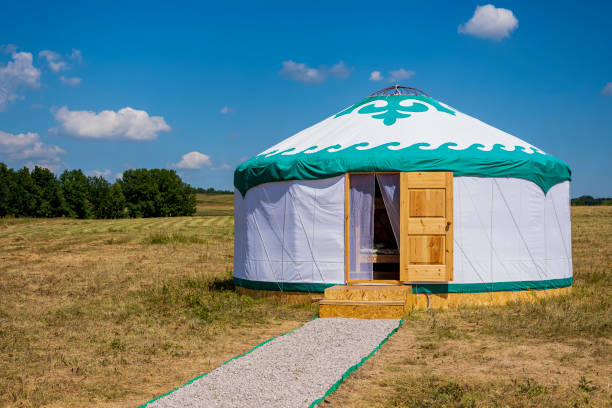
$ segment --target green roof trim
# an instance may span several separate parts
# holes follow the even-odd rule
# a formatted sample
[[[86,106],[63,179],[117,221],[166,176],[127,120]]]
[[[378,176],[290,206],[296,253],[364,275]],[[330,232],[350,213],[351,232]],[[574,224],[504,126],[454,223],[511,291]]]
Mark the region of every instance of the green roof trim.
[[[552,186],[571,179],[571,170],[565,162],[550,155],[538,152],[534,149],[530,152],[519,146],[510,151],[501,144],[495,144],[491,150],[483,150],[483,144],[474,144],[463,150],[456,150],[457,143],[445,143],[434,149],[428,149],[429,143],[417,143],[404,148],[396,148],[401,144],[394,142],[368,149],[368,143],[358,143],[341,150],[341,145],[334,145],[313,153],[307,153],[318,147],[313,146],[294,154],[286,154],[294,150],[277,151],[257,156],[241,164],[234,172],[234,185],[244,196],[249,189],[258,185],[270,182],[289,180],[305,180],[329,178],[349,172],[430,171],[454,172],[454,176],[497,177],[505,177],[526,179],[536,183],[546,194]]]

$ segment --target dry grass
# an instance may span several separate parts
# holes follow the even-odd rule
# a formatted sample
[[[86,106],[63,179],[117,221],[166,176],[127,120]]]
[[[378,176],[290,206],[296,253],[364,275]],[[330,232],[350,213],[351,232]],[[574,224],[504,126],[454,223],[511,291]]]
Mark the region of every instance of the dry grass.
[[[197,194],[196,215],[203,216],[233,216],[233,195],[220,194],[216,195],[201,194]]]
[[[575,280],[572,295],[544,299],[534,303],[517,302],[505,307],[473,308],[445,311],[414,313],[407,318],[402,328],[383,346],[378,354],[368,362],[333,394],[325,405],[331,407],[559,407],[612,406],[612,315],[611,309],[612,269],[612,207],[572,207],[573,256]]]
[[[232,289],[231,276],[233,234],[231,216],[216,216],[128,220],[53,220],[0,219],[0,406],[22,407],[99,406],[125,407],[138,405],[169,390],[270,338],[299,326],[316,313],[312,307],[291,307],[236,294]],[[575,285],[572,296],[547,299],[537,303],[515,303],[510,306],[412,314],[382,349],[334,393],[324,405],[332,407],[431,407],[610,406],[612,369],[610,294],[612,257],[612,207],[572,207]],[[231,212],[231,196],[200,197],[198,212]]]
[[[10,219],[0,220],[0,406],[23,407],[96,406],[133,407],[170,390],[192,378],[253,347],[261,341],[292,329],[312,318],[316,311],[314,307],[292,307],[239,295],[233,291],[231,276],[233,248],[233,222],[231,216],[122,220]],[[216,211],[222,210],[219,200],[228,198],[215,196]]]

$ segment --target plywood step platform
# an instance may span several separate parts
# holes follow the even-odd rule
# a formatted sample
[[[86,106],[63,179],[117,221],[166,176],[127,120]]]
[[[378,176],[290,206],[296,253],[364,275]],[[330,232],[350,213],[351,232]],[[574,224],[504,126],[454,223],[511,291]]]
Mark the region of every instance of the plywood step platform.
[[[328,317],[340,317],[370,319],[398,319],[403,317],[407,311],[406,306],[411,292],[411,288],[407,286],[397,285],[338,285],[326,289],[324,295],[324,299],[319,302],[319,316],[323,318]]]

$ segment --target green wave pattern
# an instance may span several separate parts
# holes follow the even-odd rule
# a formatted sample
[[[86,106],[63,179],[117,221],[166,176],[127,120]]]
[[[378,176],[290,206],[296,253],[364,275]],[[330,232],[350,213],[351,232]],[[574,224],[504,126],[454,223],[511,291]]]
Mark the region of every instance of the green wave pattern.
[[[428,171],[453,172],[455,176],[498,177],[506,177],[526,179],[535,183],[546,193],[553,186],[563,181],[571,180],[571,170],[565,162],[552,156],[538,152],[533,148],[531,153],[518,145],[512,150],[507,150],[502,144],[495,144],[491,150],[485,151],[483,144],[474,144],[463,150],[455,150],[457,143],[445,143],[434,149],[427,149],[430,145],[426,143],[417,143],[401,149],[390,149],[400,145],[397,141],[367,149],[368,143],[358,143],[338,151],[329,151],[333,149],[341,149],[341,145],[334,145],[313,153],[307,153],[318,147],[313,146],[294,154],[284,154],[295,150],[276,151],[255,157],[241,164],[234,172],[234,186],[244,195],[252,187],[269,182],[288,180],[307,180],[333,177],[349,172],[375,172]]]

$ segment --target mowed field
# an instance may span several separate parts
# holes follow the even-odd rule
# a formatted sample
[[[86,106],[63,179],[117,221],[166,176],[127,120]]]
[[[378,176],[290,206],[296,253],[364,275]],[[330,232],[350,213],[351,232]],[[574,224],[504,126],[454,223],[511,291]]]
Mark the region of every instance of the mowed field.
[[[92,406],[135,407],[180,385],[269,338],[294,329],[315,316],[316,306],[287,306],[236,294],[232,283],[233,219],[232,215],[216,215],[154,219],[92,220],[52,219],[0,219],[0,406],[29,407],[88,407]],[[232,196],[199,196],[198,212],[232,213]]]
[[[289,306],[236,294],[231,280],[233,244],[232,196],[198,196],[198,217],[122,220],[0,219],[0,406],[23,407],[98,406],[135,407],[170,390],[270,338],[299,326],[316,315],[316,306]],[[612,207],[573,207],[572,211],[575,284],[572,295],[506,306],[411,313],[400,330],[323,404],[332,407],[433,407],[612,406],[612,314],[610,308],[612,290]]]
[[[572,294],[529,302],[517,302],[506,306],[412,313],[406,318],[402,327],[390,340],[328,399],[330,407],[612,407],[612,206],[598,207],[572,207],[572,232],[574,279]]]

